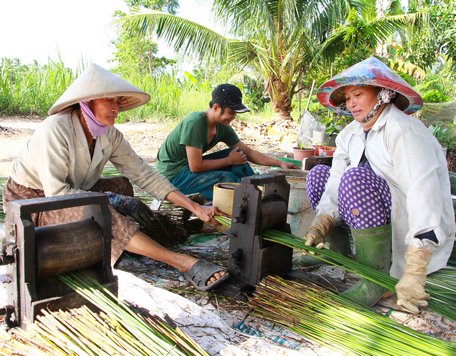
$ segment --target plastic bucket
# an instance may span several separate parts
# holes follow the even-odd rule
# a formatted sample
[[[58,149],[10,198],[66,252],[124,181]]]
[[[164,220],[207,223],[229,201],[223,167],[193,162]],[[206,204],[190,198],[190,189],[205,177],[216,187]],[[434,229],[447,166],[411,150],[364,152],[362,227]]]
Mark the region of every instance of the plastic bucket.
[[[224,213],[230,216],[232,215],[233,203],[234,195],[234,191],[239,184],[240,183],[228,182],[223,183],[216,183],[213,188],[213,200],[212,205],[217,208]]]
[[[232,215],[233,206],[234,200],[234,194],[235,190],[239,185],[241,183],[229,182],[223,182],[217,183],[213,186],[213,198],[212,205],[217,208],[222,212],[230,216]],[[259,186],[259,190],[263,190],[263,186]]]
[[[290,225],[292,235],[303,236],[305,235],[315,216],[315,214],[309,203],[306,193],[306,177],[309,171],[301,170],[283,170],[274,170],[275,173],[285,174],[287,182],[290,184],[290,193],[289,197],[287,221]]]

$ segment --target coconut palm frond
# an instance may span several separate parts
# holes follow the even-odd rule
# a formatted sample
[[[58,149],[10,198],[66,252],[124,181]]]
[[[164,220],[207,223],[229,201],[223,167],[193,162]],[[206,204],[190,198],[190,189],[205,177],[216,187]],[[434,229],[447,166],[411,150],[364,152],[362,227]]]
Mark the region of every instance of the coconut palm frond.
[[[388,62],[388,66],[393,69],[410,75],[417,79],[423,79],[427,76],[425,70],[414,64],[403,60],[399,58],[395,58],[397,59],[389,59]]]
[[[210,56],[220,58],[226,57],[226,49],[227,45],[230,40],[222,35],[204,26],[181,17],[158,11],[146,9],[135,8],[130,15],[126,15],[117,21],[127,32],[140,33],[146,35],[156,34],[157,37],[162,39],[172,46],[176,52],[203,58]]]
[[[239,68],[242,68],[249,65],[256,66],[256,62],[261,62],[261,66],[269,69],[267,70],[274,71],[273,67],[270,62],[269,53],[265,49],[258,45],[252,42],[244,41],[230,41],[228,45],[228,61]]]
[[[334,31],[332,35],[326,40],[319,50],[319,54],[327,63],[333,60],[337,54],[342,52],[342,50],[346,47],[345,40],[349,35],[350,29],[346,27],[340,27]]]

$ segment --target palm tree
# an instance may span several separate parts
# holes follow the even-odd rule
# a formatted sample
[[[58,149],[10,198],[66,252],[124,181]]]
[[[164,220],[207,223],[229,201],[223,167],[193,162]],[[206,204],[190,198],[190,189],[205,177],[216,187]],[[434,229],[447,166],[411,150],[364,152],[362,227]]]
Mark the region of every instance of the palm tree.
[[[338,54],[347,49],[360,47],[366,48],[380,56],[388,56],[388,54],[384,49],[388,43],[402,41],[401,37],[404,36],[404,31],[418,25],[426,25],[426,13],[414,13],[404,14],[402,10],[398,7],[397,0],[390,1],[387,7],[382,9],[383,5],[383,1],[367,0],[350,0],[349,10],[346,15],[345,21],[333,31],[328,39],[321,45],[320,50],[321,55],[327,60],[331,60]]]
[[[122,19],[121,23],[127,30],[145,35],[155,34],[173,46],[175,50],[185,55],[195,55],[202,59],[210,58],[228,62],[240,69],[247,66],[257,70],[265,80],[265,90],[269,94],[273,108],[282,119],[291,119],[292,99],[306,75],[320,66],[322,58],[330,59],[343,50],[345,41],[351,42],[367,34],[356,24],[351,22],[355,18],[365,18],[363,7],[374,3],[374,17],[375,15],[375,0],[245,0],[213,0],[212,11],[215,17],[230,28],[230,37],[224,36],[206,27],[180,17],[156,11],[138,9]],[[409,20],[407,15],[390,20],[385,19],[379,24],[369,28],[370,36],[364,41],[374,48],[380,40],[387,38],[395,31],[407,25]],[[344,34],[339,28],[348,20],[353,25],[357,36],[346,36],[336,43],[336,37]]]
[[[453,75],[456,74],[456,43],[455,39],[456,35],[456,0],[409,0],[408,5],[410,9],[420,9],[420,11],[427,11],[429,15],[429,26],[421,31],[416,31],[410,34],[408,42],[404,49],[404,55],[409,57],[412,60],[418,63],[423,67],[430,69],[442,62],[451,61]]]

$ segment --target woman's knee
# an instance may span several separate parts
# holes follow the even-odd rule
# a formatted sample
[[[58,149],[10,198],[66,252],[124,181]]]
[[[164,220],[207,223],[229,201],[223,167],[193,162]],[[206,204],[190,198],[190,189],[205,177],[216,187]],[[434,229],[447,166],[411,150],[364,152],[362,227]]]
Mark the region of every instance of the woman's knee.
[[[318,204],[325,189],[326,184],[330,174],[330,167],[325,165],[317,165],[310,170],[306,178],[306,194],[311,205],[314,210]]]
[[[348,182],[358,181],[360,177],[364,176],[366,173],[366,169],[362,167],[353,167],[344,172],[341,178],[341,184],[345,184]]]
[[[307,179],[311,179],[313,178],[329,176],[330,167],[326,165],[321,164],[313,167],[309,172],[307,176]]]
[[[129,180],[129,179],[123,176],[117,176],[119,177],[114,177],[100,178],[94,186],[89,190],[93,191],[104,192],[109,191],[113,193],[118,194],[129,196],[134,196],[134,191],[133,186]]]

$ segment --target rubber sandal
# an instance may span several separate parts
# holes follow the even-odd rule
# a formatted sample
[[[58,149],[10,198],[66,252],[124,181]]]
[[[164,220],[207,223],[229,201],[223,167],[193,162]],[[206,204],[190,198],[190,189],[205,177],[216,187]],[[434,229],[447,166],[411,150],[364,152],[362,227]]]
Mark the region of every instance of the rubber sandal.
[[[200,259],[190,267],[188,271],[184,273],[185,278],[195,286],[199,290],[204,291],[208,291],[213,289],[229,278],[229,274],[227,273],[218,279],[214,282],[208,285],[206,284],[209,280],[215,273],[219,272],[226,271],[223,267],[218,266],[204,259]]]

